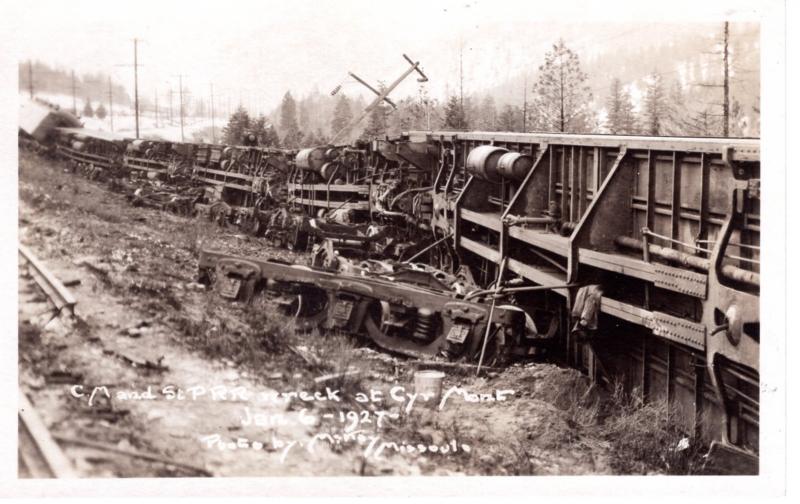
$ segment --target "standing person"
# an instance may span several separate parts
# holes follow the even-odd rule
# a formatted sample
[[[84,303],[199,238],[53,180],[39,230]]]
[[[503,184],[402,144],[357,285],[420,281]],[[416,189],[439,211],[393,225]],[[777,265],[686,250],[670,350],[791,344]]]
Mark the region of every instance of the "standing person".
[[[577,334],[577,341],[586,341],[592,339],[598,327],[598,320],[601,307],[601,303],[603,292],[602,286],[598,284],[594,284],[580,288],[577,293],[571,314],[575,322],[572,328],[573,334]]]

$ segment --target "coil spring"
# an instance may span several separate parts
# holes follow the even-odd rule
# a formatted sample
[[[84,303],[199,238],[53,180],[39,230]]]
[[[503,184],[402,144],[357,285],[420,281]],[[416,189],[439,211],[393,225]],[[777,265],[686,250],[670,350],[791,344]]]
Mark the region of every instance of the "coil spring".
[[[413,336],[416,339],[427,341],[431,339],[433,333],[434,327],[433,313],[432,310],[425,308],[420,308],[417,312],[417,317],[415,329]]]

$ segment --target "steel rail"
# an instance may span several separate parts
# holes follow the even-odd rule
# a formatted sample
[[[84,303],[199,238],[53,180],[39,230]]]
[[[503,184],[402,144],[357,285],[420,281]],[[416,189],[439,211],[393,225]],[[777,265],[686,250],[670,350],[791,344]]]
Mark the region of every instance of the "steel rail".
[[[66,308],[74,316],[74,307],[77,302],[73,295],[53,273],[49,271],[46,267],[26,246],[19,244],[18,250],[21,256],[27,261],[30,266],[30,271],[35,281],[45,293],[54,305],[59,313]]]
[[[19,389],[19,400],[18,415],[20,431],[19,448],[19,453],[22,463],[32,478],[74,478],[78,477],[70,462],[60,447],[55,441],[41,418],[37,413],[22,389]]]

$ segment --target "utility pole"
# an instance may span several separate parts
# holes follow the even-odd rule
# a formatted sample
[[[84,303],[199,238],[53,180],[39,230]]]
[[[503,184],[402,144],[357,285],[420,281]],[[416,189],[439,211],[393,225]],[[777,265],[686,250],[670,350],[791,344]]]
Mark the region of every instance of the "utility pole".
[[[184,107],[183,92],[182,79],[182,75],[179,75],[179,89],[180,111],[180,121],[181,141],[184,142]]]
[[[215,135],[215,126],[214,121],[215,117],[214,104],[214,99],[213,82],[210,85],[210,97],[211,103],[210,101],[211,122],[212,130],[211,128],[212,140],[212,144],[216,144]]]
[[[461,122],[461,129],[467,129],[467,122],[466,111],[464,107],[464,83],[463,60],[463,56],[464,42],[462,38],[459,42],[459,102]]]
[[[348,74],[375,94],[375,95],[380,96],[381,92],[373,87],[368,83],[353,73],[348,71]],[[387,97],[383,100],[396,110],[397,108],[396,104]]]
[[[28,65],[29,94],[31,99],[33,99],[34,95],[33,71],[32,66],[32,60],[29,60]]]
[[[135,103],[135,134],[137,140],[139,137],[139,111],[138,88],[138,40],[134,37],[134,81]]]
[[[524,82],[523,106],[523,119],[522,123],[523,127],[523,132],[527,132],[527,79],[528,77],[526,72]]]
[[[460,86],[460,105],[462,117],[464,114],[464,106],[463,83],[463,40],[460,45],[459,56],[459,62],[460,68],[459,72]]]
[[[140,135],[139,118],[139,106],[138,83],[138,67],[140,66],[138,62],[138,38],[133,38],[134,48],[134,60],[133,64],[134,72],[134,101],[135,123],[135,138],[138,139]],[[118,64],[114,66],[126,67],[130,67],[130,64]]]
[[[723,137],[729,137],[729,54],[728,50],[729,36],[729,23],[727,20],[724,24],[724,39],[723,50],[724,72],[724,80],[723,87],[724,91],[723,102]]]
[[[354,127],[371,113],[374,108],[381,105],[392,91],[409,75],[416,71],[420,76],[417,80],[419,83],[429,80],[419,67],[420,63],[412,61],[405,53],[402,57],[410,64],[409,68],[387,87],[383,88],[382,92],[368,105],[361,115],[353,120],[347,125],[335,134],[329,143],[334,144],[340,139],[350,132]]]
[[[461,114],[461,127],[466,129],[467,123],[467,112],[464,108],[464,41],[462,40],[458,50],[458,85],[459,103],[459,107]]]
[[[425,101],[426,113],[426,127],[427,131],[431,131],[430,121],[431,117],[430,112],[430,100],[426,99]]]
[[[77,116],[76,94],[76,90],[75,73],[73,69],[71,72],[71,87],[72,91],[73,107],[73,115]]]
[[[113,120],[113,102],[112,85],[110,75],[108,78],[108,90],[109,108],[110,128],[112,132],[114,131]]]
[[[172,102],[173,96],[173,92],[171,87],[170,85],[168,92],[169,107],[168,112],[168,119],[170,126],[173,124],[173,111],[172,107],[173,101]]]

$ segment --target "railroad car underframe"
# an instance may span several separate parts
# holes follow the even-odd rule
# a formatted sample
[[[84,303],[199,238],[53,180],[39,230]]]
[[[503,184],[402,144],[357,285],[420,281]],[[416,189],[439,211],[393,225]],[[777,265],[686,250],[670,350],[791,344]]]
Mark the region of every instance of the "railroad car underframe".
[[[554,344],[558,353],[599,381],[619,381],[649,399],[665,398],[689,427],[708,440],[723,439],[723,443],[749,454],[758,453],[759,355],[760,147],[757,139],[715,139],[445,132],[410,132],[393,141],[398,144],[423,144],[435,151],[426,161],[437,168],[432,224],[438,236],[447,237],[454,257],[437,266],[466,267],[479,286],[495,286],[514,275],[527,285],[553,287],[515,298],[526,310],[550,309],[560,322]],[[593,284],[604,287],[597,330],[588,341],[578,341],[572,331],[571,312],[579,287]],[[522,170],[499,160],[506,153],[511,161],[523,159]],[[469,162],[474,150],[478,159]]]

